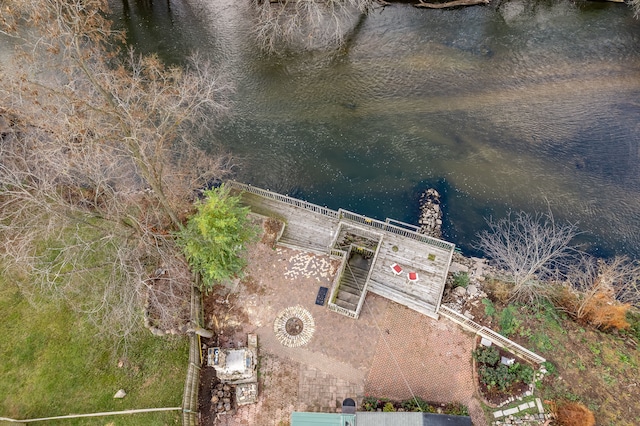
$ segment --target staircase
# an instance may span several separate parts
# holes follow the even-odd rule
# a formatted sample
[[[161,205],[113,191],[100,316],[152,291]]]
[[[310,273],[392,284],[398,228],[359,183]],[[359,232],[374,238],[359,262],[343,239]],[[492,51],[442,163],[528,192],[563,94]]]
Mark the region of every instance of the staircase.
[[[358,308],[365,295],[363,293],[371,265],[371,259],[367,259],[360,253],[354,252],[350,252],[348,261],[341,275],[337,290],[333,304],[349,312],[340,312],[346,315],[357,318],[358,314]]]
[[[338,290],[337,296],[334,302],[337,305],[345,309],[356,312],[360,299],[362,295],[367,276],[369,271],[360,267],[353,266],[348,263],[340,280]]]

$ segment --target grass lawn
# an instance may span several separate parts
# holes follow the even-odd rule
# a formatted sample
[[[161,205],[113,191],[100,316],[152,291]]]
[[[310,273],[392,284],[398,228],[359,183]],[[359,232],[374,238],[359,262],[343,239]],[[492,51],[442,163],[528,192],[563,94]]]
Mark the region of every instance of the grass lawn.
[[[13,284],[0,277],[0,325],[2,332],[0,342],[0,417],[19,419],[143,408],[182,406],[182,394],[188,359],[188,339],[181,337],[154,337],[145,330],[128,351],[122,367],[118,367],[118,359],[108,340],[102,338],[99,331],[81,316],[58,303],[52,302],[37,308],[32,307]],[[110,425],[167,425],[179,423],[179,411],[162,413],[142,414],[50,422],[46,424],[83,425],[91,424]],[[113,396],[121,388],[127,392],[125,399],[113,400]]]
[[[581,326],[549,305],[535,309],[525,306],[510,305],[506,306],[497,303],[484,311],[488,314],[483,321],[491,320],[491,327],[531,350],[543,356],[552,364],[547,366],[551,372],[538,386],[536,394],[546,401],[579,401],[594,412],[597,426],[631,426],[640,424],[640,401],[638,397],[640,353],[637,345],[640,340],[640,315],[636,313],[627,315],[633,327],[623,332],[603,332],[587,326]]]

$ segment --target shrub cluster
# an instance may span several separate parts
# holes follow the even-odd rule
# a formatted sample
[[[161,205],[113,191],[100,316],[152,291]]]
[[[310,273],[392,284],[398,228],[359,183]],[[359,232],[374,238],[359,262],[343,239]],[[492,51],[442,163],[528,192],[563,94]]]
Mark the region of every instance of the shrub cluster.
[[[466,288],[467,288],[470,282],[470,278],[468,273],[464,272],[457,272],[453,274],[453,279],[455,287],[456,286],[460,286]]]
[[[465,405],[458,403],[449,403],[444,405],[428,402],[418,397],[409,399],[399,402],[393,401],[386,398],[377,398],[368,396],[363,399],[362,408],[363,411],[376,411],[391,412],[400,411],[413,412],[436,413],[440,411],[445,414],[453,415],[468,416],[468,409]]]
[[[597,328],[604,330],[614,329],[621,330],[629,328],[630,324],[627,320],[627,314],[631,308],[630,304],[622,303],[615,299],[615,295],[610,291],[599,291],[591,293],[583,293],[567,286],[563,286],[555,292],[553,299],[558,308],[566,312],[577,321],[584,324],[589,324]]]
[[[567,402],[558,406],[555,410],[557,423],[562,426],[595,426],[595,415],[586,407],[584,405],[577,402]]]
[[[527,365],[516,362],[511,365],[507,365],[500,363],[500,355],[498,350],[494,347],[486,347],[482,346],[473,352],[473,356],[479,365],[478,372],[480,381],[486,386],[489,391],[496,389],[500,391],[505,392],[515,384],[520,383],[530,383],[533,379],[534,369]]]

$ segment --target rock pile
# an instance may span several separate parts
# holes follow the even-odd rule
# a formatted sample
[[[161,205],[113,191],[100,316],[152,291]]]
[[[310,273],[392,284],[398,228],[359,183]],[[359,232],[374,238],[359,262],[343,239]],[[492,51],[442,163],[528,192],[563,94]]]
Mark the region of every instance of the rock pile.
[[[211,399],[212,409],[215,413],[224,414],[232,411],[232,401],[233,389],[229,384],[218,383],[213,390],[213,395]]]
[[[440,195],[437,190],[430,188],[424,192],[420,198],[420,216],[419,220],[420,228],[418,232],[427,235],[437,238],[441,238],[442,234],[441,228],[442,224],[442,213],[440,203]]]

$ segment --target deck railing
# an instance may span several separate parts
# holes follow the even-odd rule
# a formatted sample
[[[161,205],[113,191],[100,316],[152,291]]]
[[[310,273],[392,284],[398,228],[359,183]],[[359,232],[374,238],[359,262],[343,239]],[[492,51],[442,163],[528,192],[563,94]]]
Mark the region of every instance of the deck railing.
[[[491,341],[495,344],[506,349],[527,360],[533,363],[540,364],[546,361],[546,359],[534,353],[496,332],[475,322],[456,311],[443,305],[440,305],[438,313],[458,324],[469,331],[474,333]]]
[[[398,220],[387,218],[385,223],[392,224],[397,224],[397,226],[404,227],[413,231],[417,232],[420,228],[419,226],[400,221]]]
[[[317,213],[333,218],[339,218],[339,215],[337,211],[298,199],[267,190],[234,181],[227,181],[225,184],[233,188],[276,200],[301,208]]]
[[[356,319],[357,317],[355,312],[349,310],[329,302],[327,306],[329,310],[333,311],[340,314]]]
[[[339,218],[348,220],[363,224],[370,227],[375,228],[419,241],[448,251],[453,251],[456,246],[452,243],[441,240],[394,225],[388,222],[384,222],[351,212],[343,209],[339,209]]]
[[[344,258],[346,252],[342,250],[332,248],[330,251],[330,256],[332,256],[338,258]]]
[[[455,248],[455,244],[441,240],[392,224],[391,222],[395,222],[406,226],[413,227],[413,225],[405,224],[401,222],[389,219],[385,222],[374,219],[342,209],[337,211],[298,199],[267,190],[234,181],[227,181],[226,184],[231,187],[240,190],[283,202],[293,206],[301,208],[336,219],[345,219],[365,225],[369,227],[378,229],[416,240],[452,252]]]

